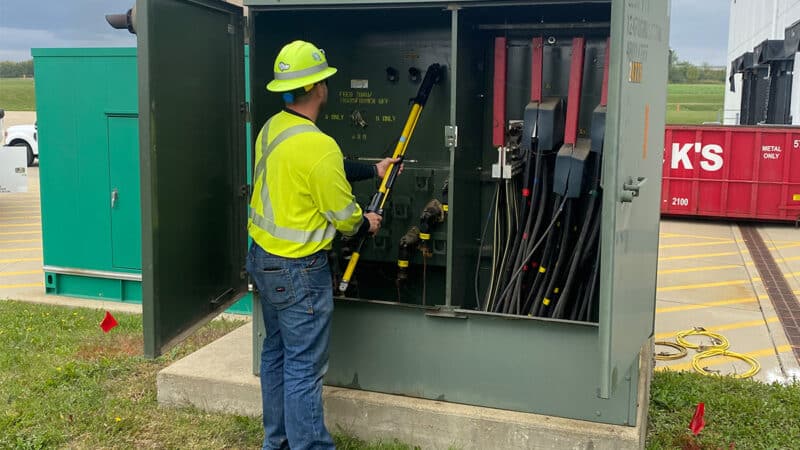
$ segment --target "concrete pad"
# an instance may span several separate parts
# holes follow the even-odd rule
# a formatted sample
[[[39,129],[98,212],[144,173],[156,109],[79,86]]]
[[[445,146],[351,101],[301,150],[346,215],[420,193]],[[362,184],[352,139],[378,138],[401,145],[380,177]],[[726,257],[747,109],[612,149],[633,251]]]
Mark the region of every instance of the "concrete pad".
[[[323,393],[327,426],[332,430],[339,429],[367,440],[396,438],[406,443],[428,449],[566,449],[624,449],[643,448],[646,419],[641,408],[638,428],[615,426],[515,412],[326,386]],[[158,402],[165,406],[194,406],[204,410],[254,416],[262,414],[259,379],[251,374],[251,356],[249,350],[252,340],[252,325],[242,327],[162,370],[157,377]],[[646,404],[649,376],[642,375],[640,404]]]

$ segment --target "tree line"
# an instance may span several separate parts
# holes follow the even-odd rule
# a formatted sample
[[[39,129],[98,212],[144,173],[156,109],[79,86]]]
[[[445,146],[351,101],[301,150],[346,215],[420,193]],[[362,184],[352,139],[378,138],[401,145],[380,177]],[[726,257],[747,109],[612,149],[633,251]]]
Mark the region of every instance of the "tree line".
[[[33,60],[19,62],[5,61],[0,62],[0,78],[31,78],[34,76],[33,65]]]
[[[725,80],[726,72],[724,68],[711,67],[708,63],[704,63],[699,66],[679,59],[677,54],[674,50],[670,50],[669,59],[669,83],[723,83]],[[14,78],[33,77],[33,60],[18,62],[6,61],[0,62],[0,78]]]
[[[708,63],[704,63],[699,66],[679,59],[677,54],[674,50],[670,49],[669,56],[669,82],[678,84],[683,83],[691,84],[698,83],[725,83],[726,68],[711,67]]]

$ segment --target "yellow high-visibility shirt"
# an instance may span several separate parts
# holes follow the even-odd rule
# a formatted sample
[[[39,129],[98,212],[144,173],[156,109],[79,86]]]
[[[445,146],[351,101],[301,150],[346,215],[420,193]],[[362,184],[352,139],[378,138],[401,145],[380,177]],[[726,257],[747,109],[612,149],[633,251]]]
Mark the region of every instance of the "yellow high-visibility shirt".
[[[345,175],[342,152],[334,139],[320,131],[312,121],[298,114],[283,111],[273,116],[264,126],[256,139],[256,154],[248,231],[253,240],[267,252],[289,258],[298,258],[331,248],[333,239],[337,230],[348,236],[356,234],[364,221],[362,210],[357,203]]]

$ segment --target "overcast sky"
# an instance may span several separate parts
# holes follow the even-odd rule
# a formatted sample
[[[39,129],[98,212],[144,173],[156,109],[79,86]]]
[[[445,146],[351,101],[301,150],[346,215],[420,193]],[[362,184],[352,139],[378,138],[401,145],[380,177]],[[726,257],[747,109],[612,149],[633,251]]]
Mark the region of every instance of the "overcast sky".
[[[104,14],[125,12],[136,0],[0,0],[0,61],[7,60],[18,61],[30,59],[30,47],[76,47],[135,46],[135,37],[127,32],[110,29],[104,19]],[[713,65],[726,65],[729,6],[730,0],[672,0],[671,45],[678,53],[679,58],[695,63],[707,62]]]

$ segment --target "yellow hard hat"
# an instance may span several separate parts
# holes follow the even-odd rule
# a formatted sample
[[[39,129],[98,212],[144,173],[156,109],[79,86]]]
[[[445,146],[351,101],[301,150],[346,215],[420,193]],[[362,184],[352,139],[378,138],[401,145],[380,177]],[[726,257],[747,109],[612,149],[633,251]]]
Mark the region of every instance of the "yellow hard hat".
[[[310,87],[336,73],[337,69],[329,67],[325,53],[314,45],[304,41],[297,40],[285,45],[278,54],[274,64],[274,80],[268,83],[267,90],[274,92],[289,92],[304,87]]]

